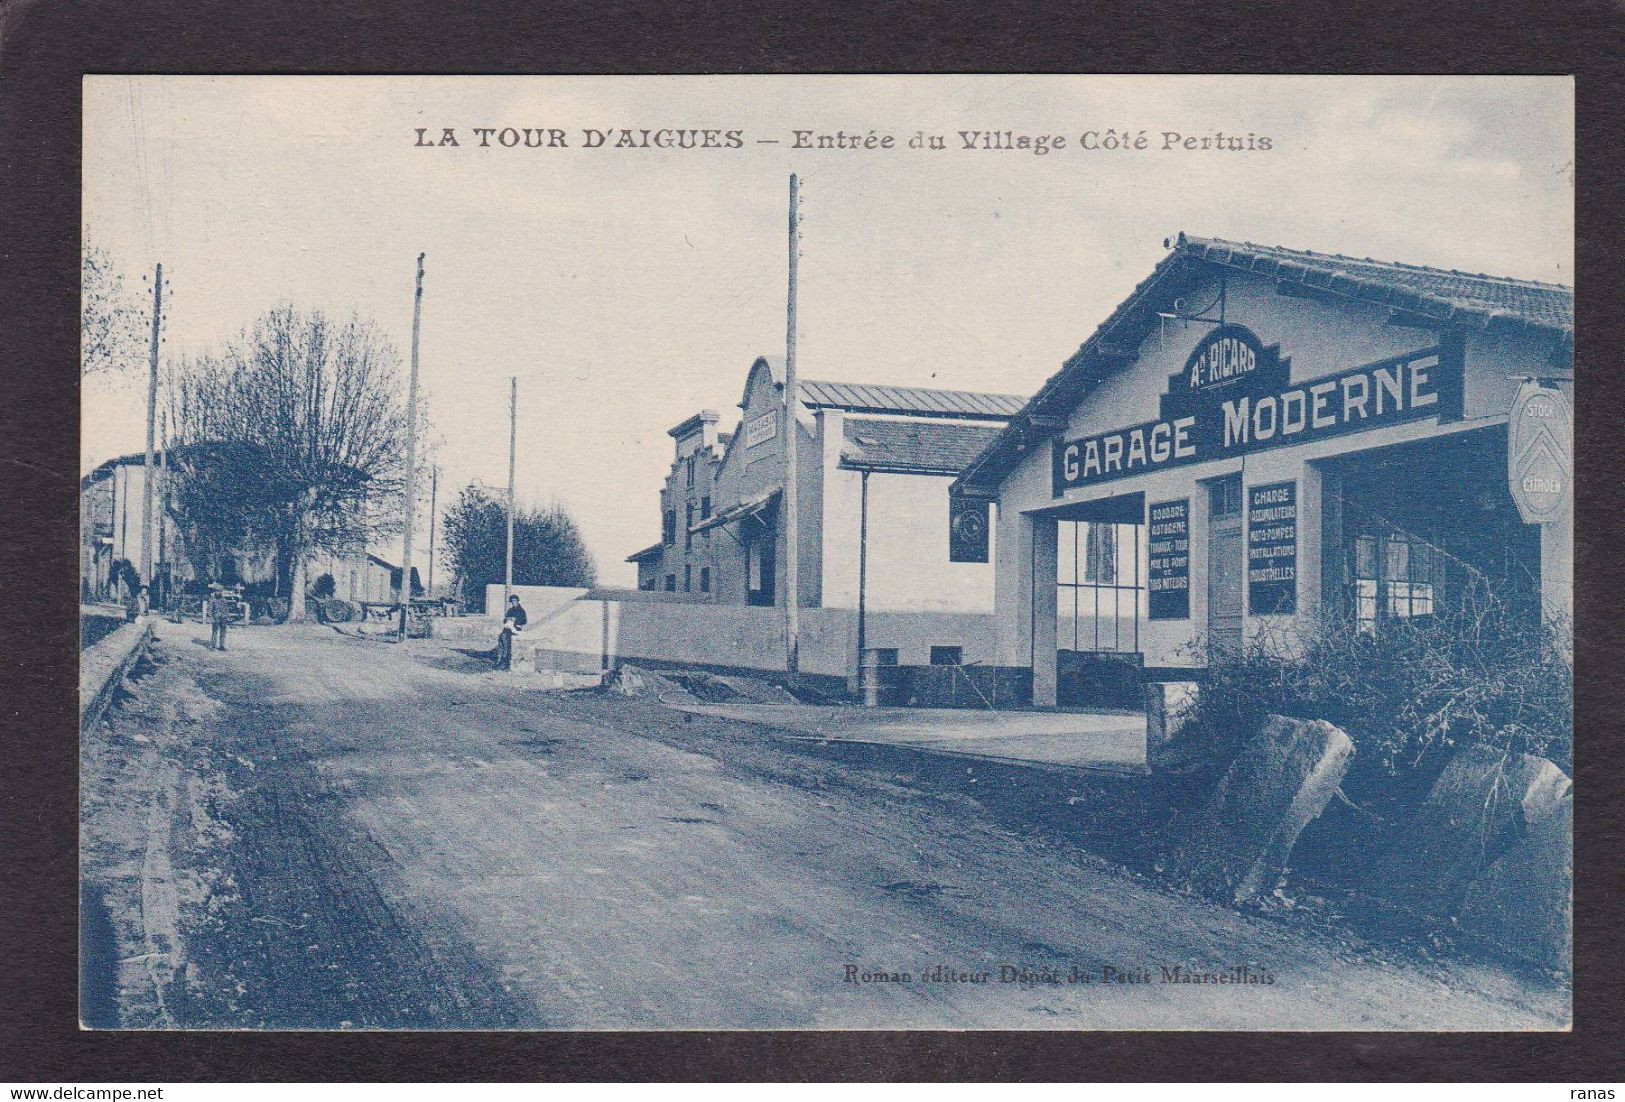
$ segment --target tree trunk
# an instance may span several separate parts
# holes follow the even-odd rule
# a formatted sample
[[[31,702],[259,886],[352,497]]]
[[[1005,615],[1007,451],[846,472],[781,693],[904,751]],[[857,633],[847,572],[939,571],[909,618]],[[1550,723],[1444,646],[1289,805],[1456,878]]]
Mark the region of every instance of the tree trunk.
[[[292,578],[289,595],[290,609],[287,622],[303,622],[307,619],[305,598],[306,584],[306,557],[303,551],[295,550],[292,559]]]
[[[290,607],[288,622],[305,622],[307,618],[305,605],[307,564],[306,560],[310,549],[307,537],[307,526],[310,509],[314,506],[315,490],[306,490],[302,497],[300,512],[295,520],[293,545],[289,549],[292,561],[292,576],[289,595]]]

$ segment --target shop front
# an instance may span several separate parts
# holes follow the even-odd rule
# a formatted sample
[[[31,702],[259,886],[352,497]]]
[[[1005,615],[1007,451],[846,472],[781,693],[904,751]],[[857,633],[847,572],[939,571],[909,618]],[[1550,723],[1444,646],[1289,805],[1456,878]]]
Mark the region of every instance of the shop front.
[[[1252,648],[1288,655],[1332,619],[1375,637],[1394,624],[1493,604],[1538,631],[1543,620],[1566,621],[1572,605],[1571,291],[1553,285],[1181,237],[1163,262],[961,476],[953,493],[997,502],[996,618],[998,663],[1031,668],[1035,705],[1111,707],[1143,700],[1146,682],[1199,682],[1208,666]]]

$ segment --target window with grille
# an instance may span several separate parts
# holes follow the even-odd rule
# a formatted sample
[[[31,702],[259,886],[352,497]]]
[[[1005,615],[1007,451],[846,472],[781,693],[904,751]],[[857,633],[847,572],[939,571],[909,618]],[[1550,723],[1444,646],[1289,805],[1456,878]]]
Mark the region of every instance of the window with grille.
[[[1353,614],[1359,630],[1374,635],[1379,622],[1405,620],[1435,614],[1446,567],[1444,555],[1429,542],[1417,536],[1392,528],[1369,528],[1355,535],[1347,551]]]
[[[1146,545],[1140,524],[1093,521],[1059,521],[1057,539],[1057,647],[1062,650],[1124,652],[1139,651],[1138,626],[1145,607],[1145,567]]]

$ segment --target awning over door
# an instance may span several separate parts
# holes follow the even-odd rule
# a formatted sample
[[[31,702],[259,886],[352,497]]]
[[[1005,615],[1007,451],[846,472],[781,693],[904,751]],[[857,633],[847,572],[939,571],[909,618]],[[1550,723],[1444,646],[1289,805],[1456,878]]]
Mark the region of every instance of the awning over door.
[[[745,500],[720,511],[696,524],[690,526],[689,531],[693,533],[699,533],[728,524],[734,521],[756,516],[765,513],[776,505],[782,493],[778,488]]]

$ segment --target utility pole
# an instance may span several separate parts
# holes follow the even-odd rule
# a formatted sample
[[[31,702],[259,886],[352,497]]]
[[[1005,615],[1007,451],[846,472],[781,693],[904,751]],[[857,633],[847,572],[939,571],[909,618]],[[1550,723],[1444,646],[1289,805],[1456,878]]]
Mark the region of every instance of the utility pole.
[[[869,691],[873,674],[879,672],[866,670],[866,610],[868,489],[870,470],[866,468],[860,472],[860,540],[857,615],[857,661],[859,698],[867,704],[870,699]]]
[[[785,617],[787,674],[793,681],[799,674],[799,637],[798,608],[799,540],[797,447],[799,394],[796,364],[796,305],[799,240],[798,211],[799,184],[797,175],[791,174],[789,182],[788,235],[788,271],[784,447],[786,470],[784,486],[785,556]]]
[[[503,609],[504,613],[513,588],[514,520],[515,493],[517,381],[516,376],[510,378],[510,446],[507,500],[505,577]]]
[[[169,475],[171,464],[168,439],[168,415],[166,410],[159,415],[159,429],[157,461],[158,484],[156,510],[156,541],[157,555],[155,569],[161,569],[167,560],[166,555],[164,523],[167,512],[169,497]],[[154,578],[148,580],[149,596],[155,601],[158,597]]]
[[[413,560],[413,550],[415,490],[415,444],[419,357],[419,340],[424,273],[424,252],[417,257],[416,287],[414,300],[413,321],[407,413],[407,445],[404,511],[404,527],[401,605],[401,636],[406,637],[408,620],[407,612],[411,598],[411,576]]]
[[[159,263],[155,267],[146,417],[146,439],[142,512],[141,564],[140,571],[142,584],[151,586],[153,567],[153,508],[155,473],[155,443],[158,372],[162,308],[163,265]]]
[[[435,547],[437,513],[437,494],[438,466],[434,465],[432,469],[431,478],[431,502],[428,569],[428,576],[426,590],[426,595],[432,599],[434,595]]]

